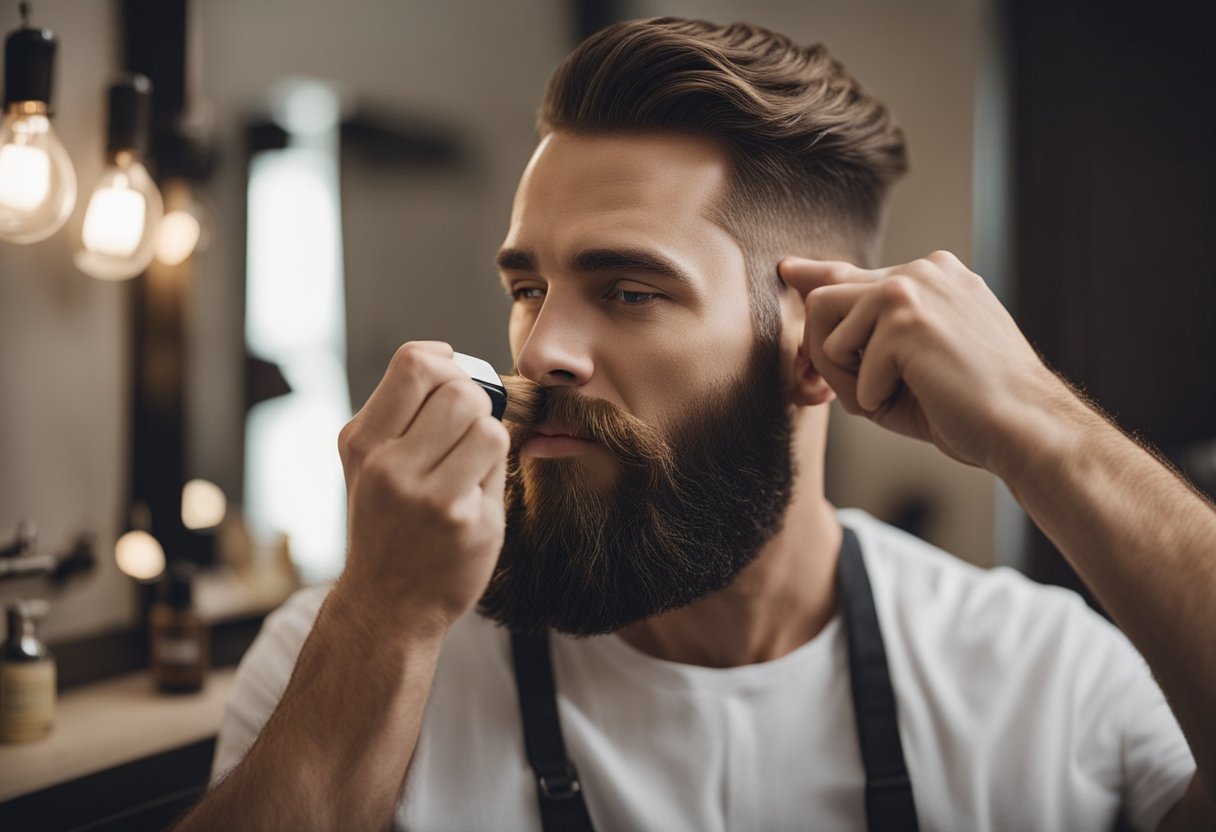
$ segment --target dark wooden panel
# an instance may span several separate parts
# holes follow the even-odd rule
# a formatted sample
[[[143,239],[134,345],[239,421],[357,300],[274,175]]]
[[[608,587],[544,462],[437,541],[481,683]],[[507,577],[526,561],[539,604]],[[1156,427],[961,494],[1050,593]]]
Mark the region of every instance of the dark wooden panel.
[[[1011,38],[1017,229],[1015,311],[1027,334],[1053,365],[1080,386],[1124,427],[1169,452],[1216,436],[1216,144],[1216,51],[1212,47],[1214,13],[1211,3],[1108,0],[1102,3],[1012,2],[1005,7]],[[1078,582],[1049,543],[1035,531],[1029,562],[1035,578],[1076,586]]]

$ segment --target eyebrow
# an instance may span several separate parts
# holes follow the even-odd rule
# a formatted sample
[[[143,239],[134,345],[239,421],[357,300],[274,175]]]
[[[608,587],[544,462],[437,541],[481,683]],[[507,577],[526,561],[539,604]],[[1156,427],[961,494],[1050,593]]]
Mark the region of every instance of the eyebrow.
[[[571,262],[572,271],[589,274],[604,272],[642,272],[686,283],[693,283],[691,276],[667,257],[646,249],[625,248],[621,249],[589,249],[578,252]],[[498,254],[495,261],[501,271],[516,271],[537,272],[536,259],[530,251],[522,249],[504,248]]]

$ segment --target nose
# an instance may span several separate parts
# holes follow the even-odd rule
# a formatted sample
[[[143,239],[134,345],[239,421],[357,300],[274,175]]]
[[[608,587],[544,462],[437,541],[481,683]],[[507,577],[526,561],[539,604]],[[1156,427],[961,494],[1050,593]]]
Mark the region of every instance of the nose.
[[[516,357],[516,371],[521,375],[545,387],[576,387],[586,384],[592,377],[594,367],[589,348],[589,329],[579,323],[575,310],[563,307],[555,292],[550,292],[536,316],[524,342]]]

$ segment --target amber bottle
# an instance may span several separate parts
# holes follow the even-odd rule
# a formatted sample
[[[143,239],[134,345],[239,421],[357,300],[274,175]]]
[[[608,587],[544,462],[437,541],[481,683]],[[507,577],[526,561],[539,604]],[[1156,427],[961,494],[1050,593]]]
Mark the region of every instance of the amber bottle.
[[[150,616],[151,668],[156,687],[169,692],[192,692],[202,689],[209,664],[209,635],[206,627],[193,608],[192,589],[193,569],[178,564],[161,581],[161,598],[153,605]]]

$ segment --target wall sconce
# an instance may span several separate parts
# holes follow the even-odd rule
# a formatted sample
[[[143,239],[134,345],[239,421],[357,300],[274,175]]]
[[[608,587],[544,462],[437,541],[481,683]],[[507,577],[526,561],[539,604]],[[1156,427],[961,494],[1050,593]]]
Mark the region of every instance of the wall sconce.
[[[5,95],[3,116],[0,120],[0,240],[18,243],[33,243],[49,237],[63,226],[73,210],[76,200],[76,176],[70,157],[50,124],[50,107],[56,42],[52,31],[29,27],[29,5],[21,2],[22,27],[10,33],[5,42]]]
[[[107,166],[90,198],[83,222],[80,245],[73,260],[81,271],[95,278],[106,280],[125,280],[142,273],[151,262],[155,253],[156,231],[163,214],[163,200],[158,188],[142,163],[142,151],[147,141],[150,107],[151,83],[144,75],[132,74],[126,79],[111,86],[109,93],[109,124],[107,146]]]

